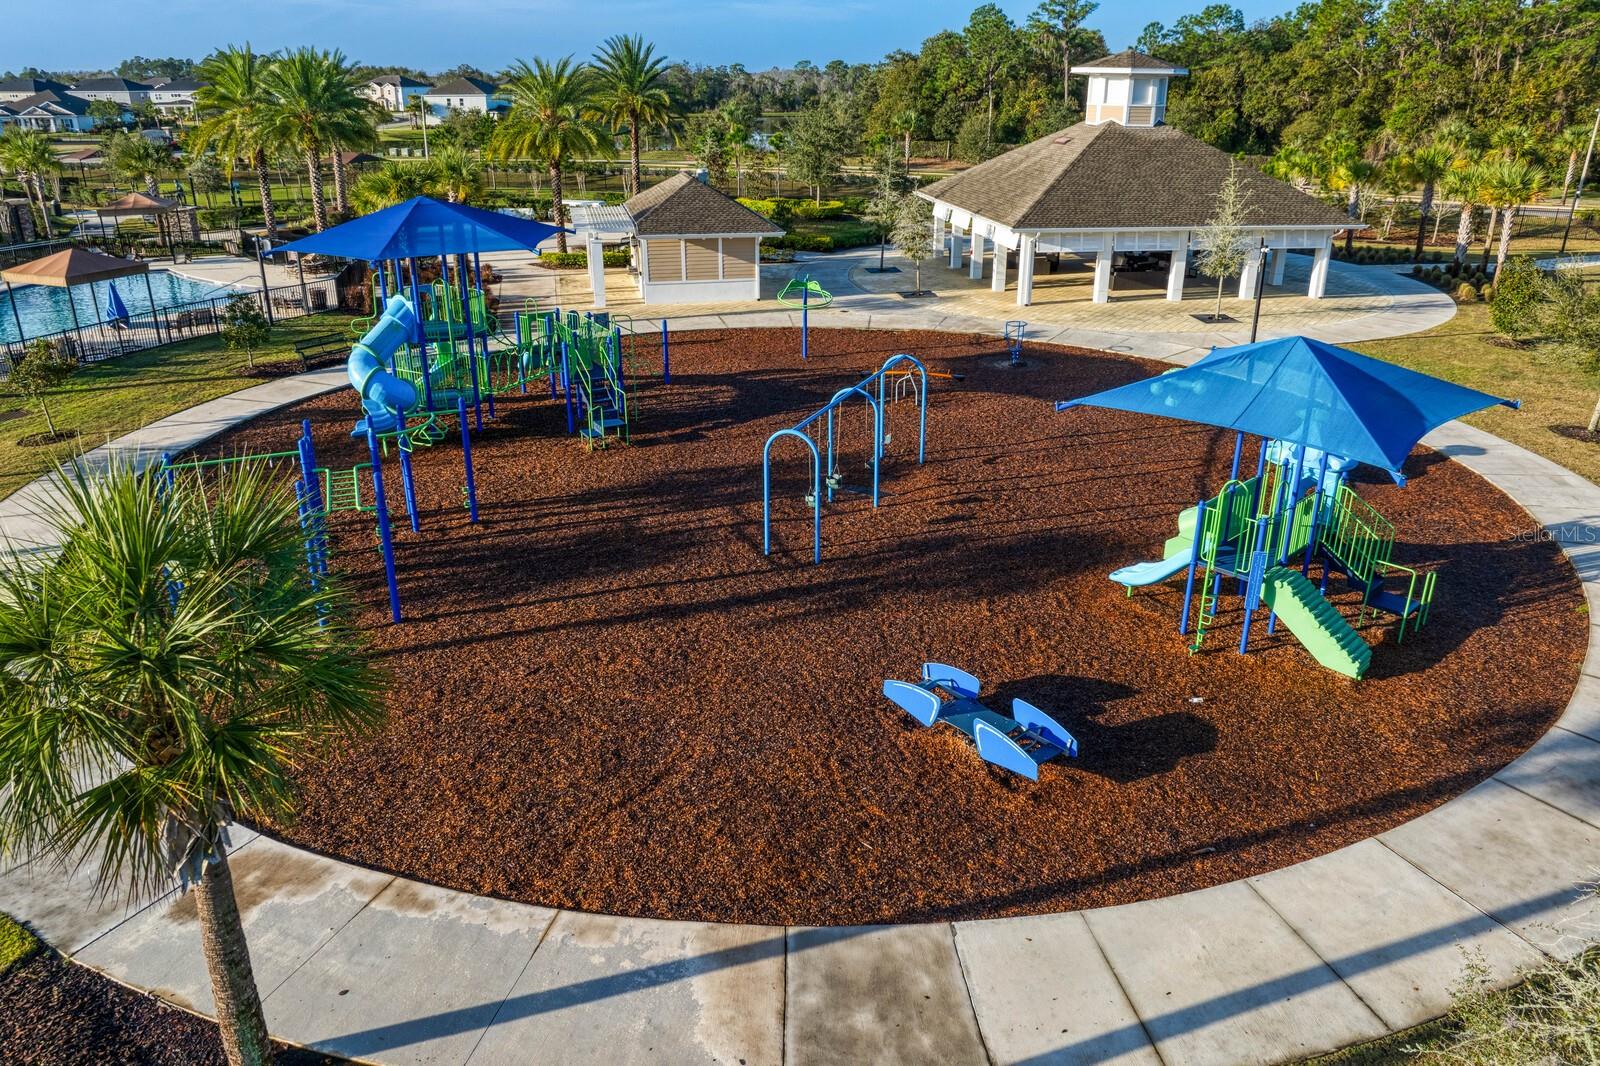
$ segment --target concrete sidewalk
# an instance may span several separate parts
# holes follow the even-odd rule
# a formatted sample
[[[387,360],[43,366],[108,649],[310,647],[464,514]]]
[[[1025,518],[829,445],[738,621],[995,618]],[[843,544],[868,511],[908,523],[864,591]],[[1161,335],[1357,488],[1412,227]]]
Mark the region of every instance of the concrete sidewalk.
[[[670,922],[559,911],[462,894],[359,868],[242,831],[235,840],[236,889],[273,1034],[320,1050],[383,1063],[892,1063],[1097,1063],[1232,1064],[1286,1062],[1416,1024],[1443,1013],[1470,950],[1499,984],[1546,957],[1567,957],[1582,945],[1564,932],[1584,911],[1574,886],[1600,867],[1600,646],[1591,627],[1591,650],[1564,718],[1525,755],[1489,780],[1411,823],[1312,861],[1212,889],[1101,910],[949,924],[819,929]],[[192,900],[173,895],[131,902],[96,898],[86,870],[59,872],[26,864],[0,874],[0,909],[24,919],[62,952],[119,980],[200,1012],[211,1006]],[[1593,618],[1600,609],[1600,487],[1491,435],[1453,423],[1427,441],[1507,491],[1566,552],[1583,582]],[[264,384],[152,425],[107,450],[138,460],[191,445],[224,427],[343,383],[332,371]],[[840,325],[972,329],[958,319],[907,312],[852,314]],[[48,541],[16,496],[0,505],[0,528],[43,548]]]

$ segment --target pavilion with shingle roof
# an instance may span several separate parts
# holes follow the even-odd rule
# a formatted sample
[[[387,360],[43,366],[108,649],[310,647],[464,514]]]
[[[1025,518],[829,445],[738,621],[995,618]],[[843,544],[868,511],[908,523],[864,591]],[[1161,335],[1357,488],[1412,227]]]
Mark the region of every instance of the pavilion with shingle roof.
[[[1350,225],[1344,213],[1289,185],[1234,160],[1231,156],[1164,124],[1168,80],[1187,71],[1130,49],[1071,69],[1089,77],[1086,121],[976,165],[917,192],[932,203],[937,242],[948,242],[949,266],[959,268],[966,252],[970,278],[983,277],[986,251],[991,251],[992,289],[1007,289],[1007,252],[1017,253],[1017,304],[1031,304],[1036,256],[1062,254],[1094,258],[1093,301],[1110,299],[1113,263],[1130,254],[1167,264],[1167,300],[1181,300],[1189,253],[1196,248],[1196,235],[1216,211],[1218,190],[1236,166],[1248,201],[1246,237],[1253,250],[1240,280],[1241,297],[1255,292],[1264,243],[1270,280],[1281,285],[1287,251],[1310,251],[1314,256],[1307,295],[1323,297],[1334,235]]]
[[[763,238],[781,236],[785,230],[689,172],[682,172],[642,191],[618,207],[591,206],[574,208],[574,226],[588,249],[591,284],[597,305],[604,307],[603,244],[629,242],[642,300],[647,303],[715,302],[760,299],[760,243]]]

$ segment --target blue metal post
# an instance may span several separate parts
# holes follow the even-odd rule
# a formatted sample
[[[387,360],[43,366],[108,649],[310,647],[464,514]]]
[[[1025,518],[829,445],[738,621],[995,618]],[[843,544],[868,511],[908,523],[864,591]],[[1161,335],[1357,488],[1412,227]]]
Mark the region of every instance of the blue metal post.
[[[425,410],[432,412],[431,374],[428,362],[426,334],[418,278],[418,261],[413,256],[409,261],[409,277],[411,296],[416,323],[416,331],[420,370],[423,388]]]
[[[1323,452],[1316,483],[1312,519],[1302,565],[1302,576],[1308,575],[1309,566],[1320,530],[1321,513],[1324,506],[1323,483],[1326,477],[1329,457],[1327,452]]]
[[[392,621],[397,624],[401,621],[401,608],[396,576],[390,520],[386,505],[381,468],[381,452],[376,434],[369,425],[367,434],[374,487],[374,503],[377,516],[381,550],[384,563]]]
[[[575,432],[574,400],[569,370],[569,357],[567,341],[564,337],[561,342],[562,371],[561,375],[565,392],[567,423],[568,434]]]
[[[557,313],[551,312],[545,315],[548,341],[551,347],[550,358],[550,366],[548,376],[552,400],[558,399],[557,378],[554,351],[559,339],[557,329],[559,319]]]
[[[1265,554],[1263,547],[1266,523],[1258,520],[1255,549],[1251,557],[1244,600],[1244,610],[1239,649],[1240,654],[1246,654],[1253,613],[1258,605],[1261,579],[1265,569]]]
[[[1204,528],[1207,500],[1201,499],[1198,504],[1195,525],[1195,531],[1192,543],[1191,560],[1188,567],[1179,629],[1180,635],[1187,633],[1196,571],[1203,544]]]
[[[770,459],[772,446],[779,437],[790,436],[799,438],[807,445],[812,457],[812,499],[814,535],[813,562],[819,565],[821,554],[820,526],[821,490],[822,486],[820,454],[813,440],[797,428],[778,430],[768,438],[763,450],[763,532],[764,554],[771,555],[771,486]]]
[[[661,322],[662,354],[663,370],[663,384],[670,384],[671,379],[670,372],[670,357],[668,323],[664,316]]]
[[[808,310],[810,283],[808,279],[802,290],[802,360],[808,359]]]
[[[1242,431],[1236,433],[1236,442],[1233,454],[1231,470],[1229,480],[1237,480],[1241,460],[1244,435]]]
[[[472,456],[470,433],[468,426],[464,396],[458,392],[457,397],[459,418],[462,441],[469,519],[473,523],[478,522],[478,511],[475,487],[475,477]]]
[[[420,523],[411,460],[411,442],[406,429],[404,412],[396,411],[397,425],[396,440],[402,477],[403,495],[404,502],[413,532],[420,532]]]

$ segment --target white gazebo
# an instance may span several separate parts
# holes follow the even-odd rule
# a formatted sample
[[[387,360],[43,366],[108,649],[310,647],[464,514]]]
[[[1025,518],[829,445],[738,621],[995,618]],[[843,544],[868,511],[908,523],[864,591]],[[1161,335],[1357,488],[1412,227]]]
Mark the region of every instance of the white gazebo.
[[[1089,78],[1086,120],[930,185],[917,194],[932,202],[936,245],[946,249],[951,269],[960,269],[965,255],[970,278],[981,279],[988,263],[994,292],[1007,290],[1007,253],[1015,253],[1017,305],[1032,303],[1036,258],[1056,253],[1094,258],[1093,302],[1110,300],[1113,265],[1118,255],[1132,253],[1167,262],[1167,300],[1181,301],[1189,255],[1196,247],[1196,234],[1215,212],[1217,192],[1236,162],[1229,155],[1164,124],[1168,80],[1187,71],[1131,50],[1071,69]],[[1241,297],[1254,293],[1264,240],[1269,282],[1282,284],[1287,251],[1307,251],[1314,256],[1307,292],[1312,299],[1324,296],[1333,236],[1350,225],[1344,213],[1285,183],[1239,163],[1249,205],[1247,235],[1252,250],[1238,285]]]
[[[645,304],[760,300],[760,243],[763,238],[781,236],[785,230],[685,171],[643,191],[619,206],[580,206],[573,209],[573,226],[587,249],[590,283],[596,307],[605,307],[604,246],[627,243],[641,298]]]

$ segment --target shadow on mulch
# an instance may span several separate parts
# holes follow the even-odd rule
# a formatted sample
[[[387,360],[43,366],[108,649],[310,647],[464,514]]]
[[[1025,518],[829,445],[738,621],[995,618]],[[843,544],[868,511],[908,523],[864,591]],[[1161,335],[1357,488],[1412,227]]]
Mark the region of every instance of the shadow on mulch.
[[[1238,656],[1239,600],[1229,595],[1200,655],[1177,632],[1180,584],[1126,592],[1105,579],[1111,569],[1159,554],[1179,512],[1226,479],[1233,435],[1163,419],[1087,409],[1056,413],[1053,404],[1162,370],[1137,359],[1029,344],[1025,375],[997,365],[1004,348],[993,337],[816,329],[803,365],[795,329],[674,334],[672,384],[662,384],[653,348],[637,368],[635,443],[588,455],[565,432],[565,410],[544,391],[502,399],[474,445],[482,523],[465,521],[460,447],[452,440],[416,455],[421,534],[398,522],[397,563],[406,624],[386,626],[381,565],[369,516],[335,521],[336,565],[358,598],[375,653],[391,674],[389,727],[304,771],[299,819],[274,831],[311,848],[455,888],[542,904],[666,918],[805,924],[964,919],[1124,903],[1253,875],[1344,846],[1414,817],[1490,775],[1542,734],[1567,702],[1584,655],[1587,623],[1577,580],[1555,545],[1526,536],[1532,519],[1476,475],[1430,451],[1412,457],[1408,488],[1363,476],[1359,489],[1398,529],[1400,562],[1441,574],[1431,624],[1398,644],[1391,619],[1364,619],[1359,630],[1375,646],[1369,678],[1356,684],[1319,667],[1284,628],[1253,627],[1250,656]],[[931,383],[927,465],[915,465],[916,409],[909,397],[891,405],[880,506],[843,491],[825,508],[823,565],[810,565],[809,457],[796,441],[774,448],[772,555],[762,555],[761,454],[764,441],[900,350],[967,378]],[[884,677],[914,678],[924,659],[964,665],[985,680],[985,702],[1003,710],[1016,695],[1053,712],[1082,742],[1079,761],[1045,767],[1037,786],[987,767],[952,729],[922,729],[880,697]],[[357,406],[347,391],[266,415],[210,447],[280,451],[310,417],[322,463],[347,466],[366,457],[348,434]],[[843,477],[858,488],[869,480],[870,433],[865,404],[844,409],[837,423]],[[1355,594],[1334,589],[1347,618],[1359,620]]]

